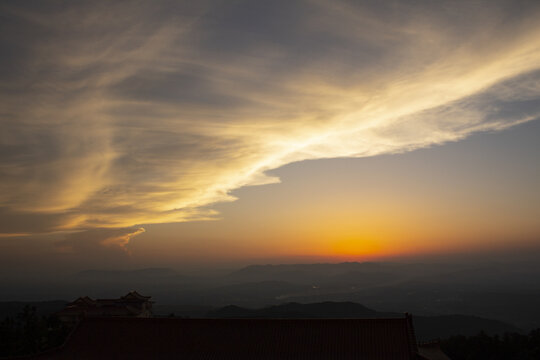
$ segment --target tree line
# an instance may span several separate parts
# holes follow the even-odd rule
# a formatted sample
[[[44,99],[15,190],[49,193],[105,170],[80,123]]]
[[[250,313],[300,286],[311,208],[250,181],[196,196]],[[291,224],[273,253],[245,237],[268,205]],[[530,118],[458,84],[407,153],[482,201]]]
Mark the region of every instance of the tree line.
[[[39,316],[36,311],[36,307],[26,305],[23,310],[14,317],[6,317],[0,323],[0,357],[10,357],[35,354],[58,346],[62,345],[70,331],[55,315],[43,316]]]
[[[540,328],[527,334],[511,333],[506,333],[503,335],[496,335],[490,336],[482,332],[474,336],[453,336],[441,341],[441,349],[453,360],[536,360],[540,359]]]

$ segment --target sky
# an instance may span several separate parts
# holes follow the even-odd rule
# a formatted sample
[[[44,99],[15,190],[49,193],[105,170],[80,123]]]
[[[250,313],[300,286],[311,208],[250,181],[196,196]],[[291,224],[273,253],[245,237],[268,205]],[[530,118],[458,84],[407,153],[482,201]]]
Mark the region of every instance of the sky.
[[[540,247],[540,40],[540,4],[536,1],[286,1],[45,1],[0,1],[0,257],[4,274],[44,267],[88,268],[263,261],[365,260],[421,255],[516,250]]]

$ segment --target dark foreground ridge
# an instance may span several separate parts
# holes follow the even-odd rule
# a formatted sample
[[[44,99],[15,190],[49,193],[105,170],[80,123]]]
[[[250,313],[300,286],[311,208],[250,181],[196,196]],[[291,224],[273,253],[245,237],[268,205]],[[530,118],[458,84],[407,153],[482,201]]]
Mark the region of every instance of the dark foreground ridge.
[[[441,352],[430,347],[429,352],[440,353],[438,358],[421,356],[422,348],[417,345],[410,315],[402,318],[386,319],[193,319],[161,318],[86,318],[82,320],[62,347],[34,357],[34,359],[251,359],[368,359],[392,360],[447,359]]]

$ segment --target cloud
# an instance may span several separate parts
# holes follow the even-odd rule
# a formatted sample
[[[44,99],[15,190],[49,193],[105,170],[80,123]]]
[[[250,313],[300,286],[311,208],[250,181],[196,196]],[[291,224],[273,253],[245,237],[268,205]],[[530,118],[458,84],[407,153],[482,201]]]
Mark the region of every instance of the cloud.
[[[496,131],[540,117],[540,7],[532,1],[512,7],[513,2],[402,3],[386,4],[329,1],[269,2],[155,2],[150,5],[137,2],[92,2],[47,5],[24,3],[2,4],[1,59],[0,112],[3,128],[0,137],[0,204],[2,213],[17,221],[1,230],[7,233],[33,233],[111,228],[132,229],[103,238],[98,243],[122,247],[143,228],[131,228],[137,224],[163,223],[216,218],[212,203],[235,200],[230,191],[244,186],[265,184],[280,181],[264,172],[295,161],[340,157],[360,157],[402,152],[462,139],[477,131]]]
[[[63,240],[59,240],[55,242],[56,251],[62,253],[78,253],[87,255],[94,254],[100,254],[114,252],[124,252],[129,254],[128,246],[131,239],[136,236],[145,232],[145,228],[129,228],[107,229],[95,229],[67,234]]]
[[[108,237],[101,241],[102,245],[107,247],[116,246],[126,249],[126,247],[129,243],[132,237],[136,236],[146,231],[145,229],[141,227],[132,232],[127,233]]]

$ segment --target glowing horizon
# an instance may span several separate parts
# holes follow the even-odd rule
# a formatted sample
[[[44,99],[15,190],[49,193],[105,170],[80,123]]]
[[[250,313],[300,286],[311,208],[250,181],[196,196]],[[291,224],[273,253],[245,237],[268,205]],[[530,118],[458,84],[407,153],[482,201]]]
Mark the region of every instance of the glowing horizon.
[[[0,166],[0,210],[4,217],[0,238],[28,237],[61,232],[58,248],[67,253],[74,251],[72,238],[98,236],[97,246],[125,249],[132,239],[160,238],[162,230],[149,230],[149,225],[209,220],[228,221],[218,210],[219,204],[236,201],[238,189],[281,182],[274,170],[302,161],[341,158],[365,158],[402,153],[460,141],[482,132],[500,132],[540,118],[540,8],[532,3],[509,12],[510,2],[440,5],[377,4],[319,1],[266,4],[170,3],[165,1],[157,4],[113,4],[85,2],[47,9],[14,3],[1,5],[14,38],[5,37],[6,71],[0,93],[3,129],[0,139],[3,160]],[[433,224],[419,226],[418,213],[423,211],[418,199],[409,199],[413,214],[401,213],[401,208],[381,192],[369,205],[381,204],[381,211],[363,215],[371,224],[359,229],[355,221],[361,211],[347,208],[345,201],[335,203],[336,221],[317,212],[318,223],[289,224],[286,220],[274,224],[284,243],[296,241],[295,252],[339,254],[407,253],[407,246],[421,252],[469,246],[464,239],[489,237],[492,230],[483,220],[459,230],[454,226],[461,223],[440,204],[433,205]],[[223,232],[232,237],[250,228],[239,223]],[[498,233],[518,234],[519,222],[514,222]],[[308,214],[316,207],[306,202],[295,211]],[[535,225],[527,222],[528,238],[537,236]],[[264,249],[266,240],[254,239],[255,249]],[[398,230],[381,229],[391,223],[399,224]],[[251,247],[247,239],[236,245]],[[323,189],[312,196],[323,196]]]

